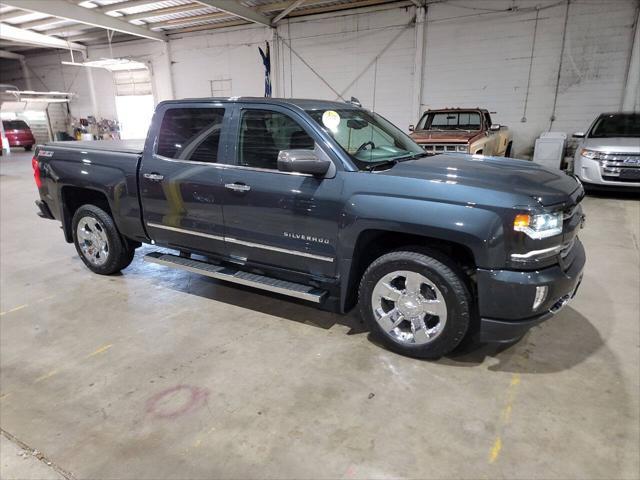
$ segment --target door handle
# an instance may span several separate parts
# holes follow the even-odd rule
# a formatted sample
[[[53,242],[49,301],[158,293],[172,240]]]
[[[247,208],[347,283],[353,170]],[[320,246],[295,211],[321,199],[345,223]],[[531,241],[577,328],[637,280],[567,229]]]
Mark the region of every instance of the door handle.
[[[250,191],[251,187],[249,185],[238,183],[232,183],[228,184],[225,184],[225,188],[235,191],[240,192],[246,192]]]
[[[164,176],[159,174],[153,173],[145,173],[144,172],[143,177],[152,181],[159,181],[163,180]]]

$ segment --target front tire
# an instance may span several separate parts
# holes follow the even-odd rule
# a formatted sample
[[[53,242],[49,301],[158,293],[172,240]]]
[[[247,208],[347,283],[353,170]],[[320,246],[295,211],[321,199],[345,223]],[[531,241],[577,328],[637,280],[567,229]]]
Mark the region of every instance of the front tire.
[[[120,235],[110,215],[103,210],[96,206],[87,204],[78,208],[73,217],[72,224],[73,239],[77,252],[86,266],[95,273],[103,275],[110,275],[116,273],[125,268],[133,261],[134,251]]]
[[[469,328],[471,295],[457,268],[442,257],[437,259],[425,254],[412,251],[396,251],[381,256],[369,266],[362,277],[359,289],[359,305],[361,314],[373,337],[389,349],[401,354],[418,358],[435,359],[449,353],[459,345]]]

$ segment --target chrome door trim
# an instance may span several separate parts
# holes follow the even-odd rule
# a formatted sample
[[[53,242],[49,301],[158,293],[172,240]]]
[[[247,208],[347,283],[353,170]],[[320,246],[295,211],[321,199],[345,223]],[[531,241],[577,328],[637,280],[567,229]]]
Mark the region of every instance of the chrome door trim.
[[[230,237],[213,235],[191,230],[157,224],[157,223],[148,222],[145,224],[149,227],[157,228],[186,234],[199,236],[220,241],[224,241],[245,246],[278,252],[287,254],[300,256],[317,260],[329,262],[333,262],[335,260],[331,257],[323,256],[315,254],[271,246],[263,244],[245,241]]]
[[[189,164],[208,166],[220,169],[234,169],[254,171],[287,175],[310,177],[314,175],[296,172],[284,172],[277,169],[270,169],[223,163],[206,162],[182,159],[175,159],[166,157],[159,154],[153,154],[156,159],[169,162]]]
[[[162,225],[156,223],[148,222],[145,224],[149,227],[157,228],[186,234],[199,236],[216,240],[220,241],[224,241],[226,239],[222,236],[218,236],[201,232],[174,227]]]
[[[256,243],[240,240],[230,237],[225,237],[225,240],[229,242],[254,248],[258,248],[277,252],[305,257],[328,262],[332,262],[335,260],[331,257],[328,257],[304,252],[277,247]]]

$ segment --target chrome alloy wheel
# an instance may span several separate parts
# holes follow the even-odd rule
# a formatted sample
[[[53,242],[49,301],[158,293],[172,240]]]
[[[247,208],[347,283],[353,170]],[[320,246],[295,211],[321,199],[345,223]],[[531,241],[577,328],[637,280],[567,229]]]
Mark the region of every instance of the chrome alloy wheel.
[[[77,225],[76,231],[78,244],[85,259],[95,266],[102,266],[107,262],[109,254],[109,244],[105,228],[99,220],[90,216],[86,216],[81,218]]]
[[[442,293],[433,282],[423,275],[413,271],[394,271],[381,278],[374,287],[371,300],[375,318],[378,323],[387,334],[400,343],[408,344],[423,345],[432,341],[442,333],[447,319],[447,309],[446,302]]]

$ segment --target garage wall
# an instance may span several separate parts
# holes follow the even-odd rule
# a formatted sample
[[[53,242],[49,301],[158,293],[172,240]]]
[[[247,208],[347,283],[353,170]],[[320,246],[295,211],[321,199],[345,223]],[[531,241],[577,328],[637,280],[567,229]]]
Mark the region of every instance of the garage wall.
[[[366,108],[374,109],[404,129],[412,122],[411,113],[415,43],[413,18],[415,8],[396,9],[378,12],[349,13],[326,18],[288,21],[277,30],[280,37],[279,50],[281,63],[280,74],[281,83],[279,93],[286,97],[320,98],[333,100],[350,99],[354,95]]]
[[[514,133],[515,154],[523,156],[530,155],[535,138],[548,129],[570,133],[585,129],[599,112],[619,109],[622,101],[639,0],[570,0],[568,15],[566,0],[482,0],[454,0],[429,4],[424,37],[418,37],[414,23],[416,8],[405,4],[348,11],[282,21],[276,31],[254,25],[174,35],[168,44],[143,40],[113,45],[113,54],[147,62],[152,72],[155,99],[236,95],[263,96],[263,64],[256,48],[269,39],[272,45],[274,95],[331,99],[356,97],[403,128],[416,121],[413,103],[416,42],[424,42],[424,64],[422,82],[416,82],[422,109],[446,106],[480,106],[496,112],[495,121],[508,125]],[[28,59],[50,89],[75,89],[79,97],[71,104],[72,112],[86,112],[90,101],[84,75],[72,67],[61,68],[59,61],[66,53]],[[98,108],[103,116],[115,114],[111,73],[93,70]],[[88,52],[91,59],[111,56],[108,47],[91,47]],[[19,63],[15,62],[15,83],[20,83]]]
[[[113,101],[113,84],[110,72],[98,69],[92,69],[89,73],[87,68],[61,65],[61,61],[70,61],[69,53],[60,51],[52,54],[35,55],[26,57],[28,66],[31,72],[32,86],[34,90],[48,91],[74,92],[76,96],[70,104],[71,114],[76,117],[83,117],[96,114],[100,117],[109,118],[115,118],[115,105]],[[2,72],[1,78],[3,83],[10,83],[22,89],[27,89],[19,62],[5,60],[0,65]],[[96,112],[94,112],[88,77],[90,73],[93,77],[98,107]],[[80,60],[80,55],[76,60]]]
[[[481,106],[497,112],[493,120],[509,125],[514,133],[514,146],[517,154],[528,154],[540,133],[550,129],[569,133],[586,128],[598,113],[619,109],[622,101],[638,2],[618,0],[594,2],[589,0],[574,0],[570,2],[567,18],[567,2],[535,2],[541,9],[532,8],[532,2],[488,1],[435,4],[429,7],[426,38],[422,104],[423,108],[450,106]],[[514,5],[517,11],[498,12]]]

